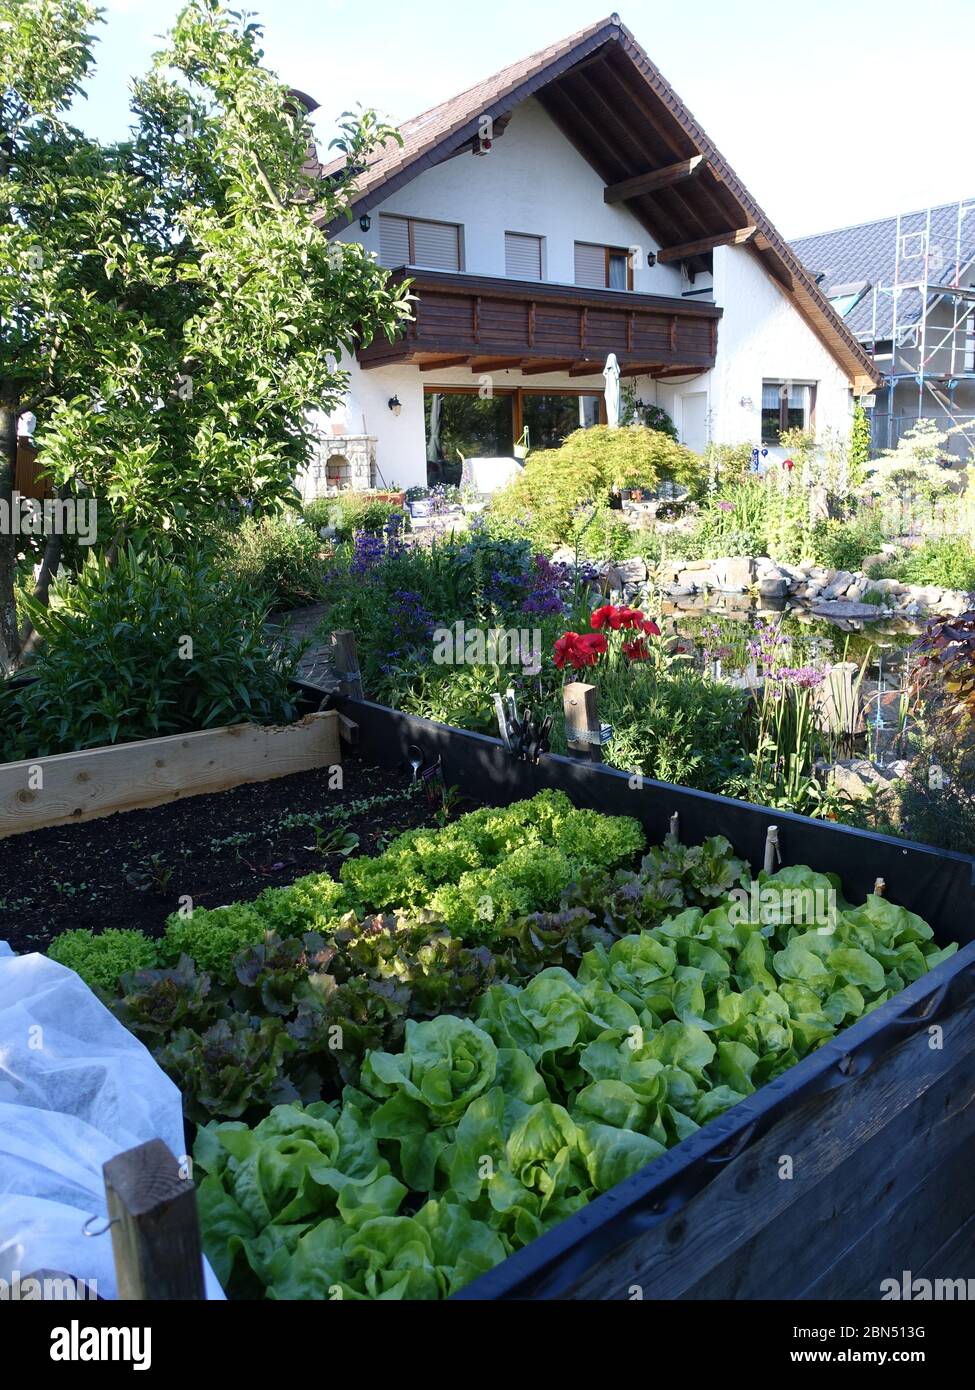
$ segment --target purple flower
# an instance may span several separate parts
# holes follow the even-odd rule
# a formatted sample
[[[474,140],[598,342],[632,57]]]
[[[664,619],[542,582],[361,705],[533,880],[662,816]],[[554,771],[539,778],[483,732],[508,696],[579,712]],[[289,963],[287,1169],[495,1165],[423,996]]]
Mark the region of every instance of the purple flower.
[[[729,501],[722,500],[718,502],[718,508],[725,512],[732,512],[734,508],[733,504]]]

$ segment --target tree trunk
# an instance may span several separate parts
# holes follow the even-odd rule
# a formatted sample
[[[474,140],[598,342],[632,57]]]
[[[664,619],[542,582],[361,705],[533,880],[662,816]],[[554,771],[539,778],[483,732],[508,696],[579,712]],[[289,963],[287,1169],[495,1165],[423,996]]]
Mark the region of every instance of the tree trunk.
[[[14,533],[13,500],[16,472],[18,410],[16,402],[5,396],[0,402],[0,674],[6,674],[13,670],[19,654],[19,642],[14,588],[16,571],[16,537]]]

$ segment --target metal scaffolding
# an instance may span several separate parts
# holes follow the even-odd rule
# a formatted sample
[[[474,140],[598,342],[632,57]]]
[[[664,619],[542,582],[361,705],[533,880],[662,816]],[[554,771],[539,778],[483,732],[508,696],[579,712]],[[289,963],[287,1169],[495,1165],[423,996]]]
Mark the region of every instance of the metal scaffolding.
[[[960,416],[954,397],[958,382],[975,379],[975,287],[962,285],[962,277],[973,260],[970,250],[966,260],[963,235],[967,217],[969,232],[975,221],[975,200],[960,200],[955,208],[953,237],[947,247],[932,238],[932,207],[920,213],[897,214],[893,274],[889,283],[877,283],[872,289],[872,332],[868,348],[880,365],[884,359],[875,352],[879,341],[884,341],[887,332],[878,323],[878,307],[887,295],[891,298],[890,371],[885,373],[887,394],[887,448],[897,442],[891,438],[897,387],[908,380],[917,383],[915,420],[924,417],[928,397],[933,400],[939,412],[975,451],[975,416],[966,423]],[[950,323],[937,325],[929,323],[931,309],[939,299],[951,305]],[[916,362],[903,369],[907,352],[916,353]],[[906,220],[914,224],[906,231]]]

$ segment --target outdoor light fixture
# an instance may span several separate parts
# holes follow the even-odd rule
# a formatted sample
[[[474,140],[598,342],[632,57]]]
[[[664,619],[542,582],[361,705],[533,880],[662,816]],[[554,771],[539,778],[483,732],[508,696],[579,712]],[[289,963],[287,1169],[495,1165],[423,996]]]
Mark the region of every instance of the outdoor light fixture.
[[[388,400],[388,408],[394,415],[398,416],[400,414],[402,407],[398,396],[395,395]]]
[[[360,229],[365,233],[369,232],[371,225],[371,217],[367,212],[360,217],[359,221]]]
[[[653,267],[657,261],[657,255],[652,251],[648,251],[646,255],[646,264],[648,268]]]

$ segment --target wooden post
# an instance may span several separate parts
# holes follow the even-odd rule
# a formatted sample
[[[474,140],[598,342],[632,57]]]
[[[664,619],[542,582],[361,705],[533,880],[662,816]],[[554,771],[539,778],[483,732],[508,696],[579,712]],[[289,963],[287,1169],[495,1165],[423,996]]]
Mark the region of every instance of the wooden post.
[[[162,1139],[155,1139],[117,1155],[103,1165],[119,1300],[200,1300],[205,1299],[201,1244],[194,1182],[181,1175],[179,1163]]]
[[[332,633],[333,658],[340,683],[341,693],[348,698],[363,699],[364,695],[360,671],[355,634],[350,630],[337,630]]]
[[[767,832],[764,857],[764,871],[768,874],[774,873],[777,861],[781,864],[781,856],[778,839],[778,826],[769,826]]]
[[[595,686],[580,682],[570,682],[563,687],[563,697],[566,738],[569,748],[579,756],[588,756],[590,761],[601,763],[603,758],[599,741],[600,723],[597,711],[597,691]]]
[[[884,895],[886,886],[885,881],[883,877],[877,877],[874,886],[874,894],[881,897]]]
[[[679,812],[674,812],[670,818],[669,827],[669,833],[676,841],[679,837]]]

